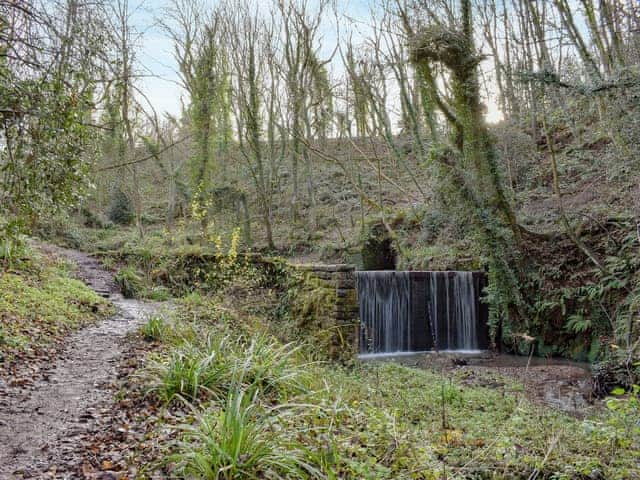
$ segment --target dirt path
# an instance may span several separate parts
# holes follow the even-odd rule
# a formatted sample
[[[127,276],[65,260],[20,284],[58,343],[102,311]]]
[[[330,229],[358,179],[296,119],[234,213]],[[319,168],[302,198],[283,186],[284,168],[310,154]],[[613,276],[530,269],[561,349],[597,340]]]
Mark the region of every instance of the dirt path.
[[[101,295],[108,296],[118,309],[118,313],[98,325],[84,329],[69,337],[64,350],[52,367],[29,387],[8,389],[0,399],[0,479],[41,478],[74,478],[72,474],[64,473],[76,460],[77,443],[81,437],[99,424],[100,416],[107,413],[111,400],[104,397],[110,396],[109,385],[116,380],[116,364],[126,348],[126,336],[137,329],[145,320],[146,316],[156,308],[153,304],[125,299],[118,293],[111,274],[102,269],[96,260],[80,252],[47,247],[50,253],[61,255],[78,264],[78,276]]]

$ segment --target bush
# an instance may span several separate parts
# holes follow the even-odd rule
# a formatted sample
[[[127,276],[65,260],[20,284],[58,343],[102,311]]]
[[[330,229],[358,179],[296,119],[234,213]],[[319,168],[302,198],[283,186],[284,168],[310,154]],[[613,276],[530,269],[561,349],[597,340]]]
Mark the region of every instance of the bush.
[[[82,222],[85,227],[99,229],[104,229],[113,227],[112,222],[107,219],[102,213],[98,213],[94,212],[88,208],[85,207],[81,209],[80,213],[82,217]]]
[[[112,199],[108,214],[109,219],[113,222],[120,225],[129,225],[132,223],[134,216],[133,207],[129,198],[121,189],[117,189],[114,193]]]
[[[38,237],[69,248],[79,249],[85,243],[85,239],[82,233],[65,212],[60,214],[38,219],[37,223],[33,225],[32,234]]]

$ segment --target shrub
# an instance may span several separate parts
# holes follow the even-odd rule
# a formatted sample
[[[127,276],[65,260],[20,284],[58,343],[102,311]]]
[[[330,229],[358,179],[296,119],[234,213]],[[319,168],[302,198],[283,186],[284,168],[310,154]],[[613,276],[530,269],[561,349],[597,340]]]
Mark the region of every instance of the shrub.
[[[99,212],[95,212],[90,209],[84,206],[80,211],[82,222],[85,227],[97,229],[104,229],[111,228],[114,226],[109,219],[107,219],[105,215]]]
[[[131,200],[129,198],[121,189],[117,189],[114,193],[111,202],[108,213],[109,219],[113,222],[120,225],[128,225],[132,223],[134,216]]]

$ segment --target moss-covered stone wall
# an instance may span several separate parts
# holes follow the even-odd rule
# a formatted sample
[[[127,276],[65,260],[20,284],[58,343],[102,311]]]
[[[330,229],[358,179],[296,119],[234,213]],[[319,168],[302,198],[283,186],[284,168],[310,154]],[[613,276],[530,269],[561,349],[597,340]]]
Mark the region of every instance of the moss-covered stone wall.
[[[303,265],[293,265],[297,270],[304,273],[305,283],[314,285],[316,291],[321,289],[320,295],[328,305],[327,312],[322,318],[317,319],[320,323],[319,327],[328,334],[327,345],[329,350],[328,354],[332,359],[345,361],[354,357],[358,351],[359,318],[356,288],[355,266],[346,264],[325,265],[321,264],[305,264]]]

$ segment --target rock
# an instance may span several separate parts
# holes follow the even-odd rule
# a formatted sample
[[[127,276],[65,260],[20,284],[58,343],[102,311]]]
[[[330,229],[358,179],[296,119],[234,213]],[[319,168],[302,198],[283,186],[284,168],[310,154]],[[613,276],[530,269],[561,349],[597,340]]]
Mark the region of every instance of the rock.
[[[464,366],[468,365],[468,361],[466,359],[458,357],[454,357],[451,361],[452,361],[453,365],[458,366]]]

